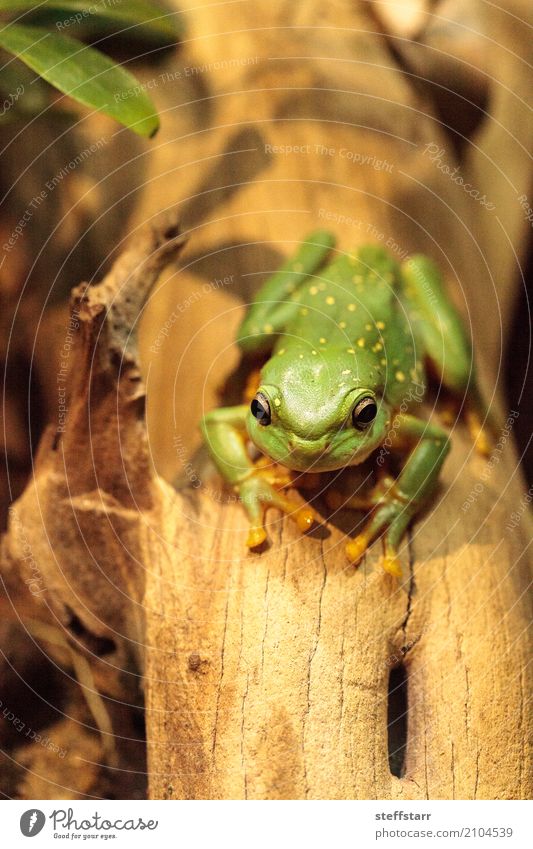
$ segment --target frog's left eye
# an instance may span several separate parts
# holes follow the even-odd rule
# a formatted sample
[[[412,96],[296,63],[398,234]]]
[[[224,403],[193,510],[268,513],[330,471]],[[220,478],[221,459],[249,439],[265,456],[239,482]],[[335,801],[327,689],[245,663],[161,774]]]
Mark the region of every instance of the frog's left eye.
[[[263,393],[258,392],[251,403],[251,410],[252,414],[257,420],[260,425],[265,426],[271,424],[271,413],[269,401]]]
[[[367,396],[360,400],[353,409],[352,416],[353,425],[360,430],[366,430],[374,420],[377,414],[377,406],[374,398]]]

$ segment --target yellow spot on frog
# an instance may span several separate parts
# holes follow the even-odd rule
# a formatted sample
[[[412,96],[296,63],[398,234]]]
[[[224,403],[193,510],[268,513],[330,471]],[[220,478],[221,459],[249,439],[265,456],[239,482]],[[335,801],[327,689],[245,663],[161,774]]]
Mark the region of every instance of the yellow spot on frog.
[[[304,307],[305,308],[301,308],[299,312],[300,312],[300,315],[304,316],[308,315],[308,309]]]
[[[385,366],[387,362],[385,357],[380,360],[381,365]]]
[[[374,352],[378,352],[382,350],[383,348],[383,346],[381,342],[377,342],[372,348],[373,353]]]
[[[350,374],[350,370],[348,369],[346,369],[341,372],[343,374],[341,375],[346,375]]]
[[[310,287],[309,291],[310,295],[316,295],[318,292],[318,287],[314,285]]]
[[[339,324],[339,328],[343,329],[347,328],[345,327],[347,326],[345,321],[340,321]]]
[[[326,344],[327,342],[327,340],[323,337],[322,336],[319,340],[320,344]]]
[[[348,348],[346,353],[355,354],[355,350],[352,348]]]
[[[365,324],[365,328],[367,331],[371,331],[372,329],[372,325],[370,323],[366,323],[368,324]]]
[[[405,381],[405,376],[403,372],[401,371],[397,371],[395,375],[397,381],[401,382]]]
[[[274,400],[274,404],[277,408],[278,407],[281,405],[281,400],[279,398],[275,398]]]
[[[386,329],[385,328],[385,323],[382,321],[377,321],[376,323],[376,327],[380,330]]]
[[[281,349],[278,351],[278,355],[280,356],[284,354],[285,353],[285,349]]]
[[[273,326],[270,324],[265,324],[263,328],[264,333],[265,333],[269,334],[273,332]]]
[[[348,311],[352,312],[356,310],[356,305],[353,303],[349,303],[347,308],[348,310]]]
[[[365,346],[365,339],[361,337],[361,338],[357,340],[357,345],[362,348],[363,347]]]
[[[332,296],[327,296],[325,300],[326,304],[331,305],[333,305],[335,302],[335,298]]]

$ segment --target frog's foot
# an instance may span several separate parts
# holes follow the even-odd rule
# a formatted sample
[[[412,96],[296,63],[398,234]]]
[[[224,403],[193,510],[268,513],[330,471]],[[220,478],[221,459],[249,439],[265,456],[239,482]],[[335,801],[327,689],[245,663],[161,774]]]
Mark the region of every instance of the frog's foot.
[[[452,396],[448,395],[445,399],[438,404],[438,414],[443,424],[447,427],[452,428],[457,421],[460,415],[460,405],[458,399]]]
[[[363,531],[353,539],[349,540],[345,547],[346,553],[350,561],[355,565],[359,565],[363,557],[373,540],[366,531]]]
[[[465,414],[465,421],[469,432],[474,444],[476,451],[484,457],[490,456],[494,446],[489,427],[483,423],[477,410],[467,407]]]
[[[305,473],[292,471],[263,455],[254,464],[257,473],[261,475],[277,489],[284,489],[293,486],[299,489],[312,490],[316,490],[320,483],[320,473]]]
[[[357,566],[366,552],[367,549],[373,540],[365,531],[346,544],[346,552],[350,561]],[[396,548],[389,543],[385,543],[382,564],[384,571],[399,579],[402,575],[402,566]]]
[[[278,489],[282,489],[291,485],[292,481],[292,476],[290,470],[275,462],[263,455],[254,463],[255,474],[260,476],[272,486]]]
[[[476,404],[475,399],[467,398],[462,408],[459,398],[450,395],[445,397],[444,401],[440,402],[438,408],[440,418],[447,427],[453,428],[462,417],[474,444],[475,450],[484,457],[490,456],[494,447],[494,443],[491,425],[488,418],[483,422]]]
[[[349,559],[354,565],[358,565],[369,547],[379,536],[383,535],[384,549],[383,566],[384,570],[395,577],[401,577],[402,572],[397,550],[398,545],[414,513],[413,504],[400,496],[389,492],[388,498],[380,503],[360,534],[346,543],[346,552]]]
[[[386,501],[389,494],[395,482],[393,477],[387,474],[382,474],[375,486],[363,495],[354,495],[346,497],[336,490],[329,490],[326,494],[326,502],[329,507],[334,510],[343,509],[349,509],[366,511],[370,511]]]
[[[382,564],[384,571],[396,578],[402,578],[402,566],[396,547],[386,541],[385,540],[384,545],[383,561]]]
[[[266,530],[262,524],[257,525],[251,524],[250,525],[246,541],[246,546],[250,549],[255,549],[261,547],[265,542],[267,538]]]
[[[255,472],[238,486],[239,495],[250,519],[250,527],[246,543],[248,547],[252,549],[260,547],[267,540],[267,534],[264,525],[264,512],[270,506],[275,506],[287,515],[297,526],[302,533],[309,530],[319,519],[313,510],[308,505],[302,506],[278,492],[271,482],[261,473]]]

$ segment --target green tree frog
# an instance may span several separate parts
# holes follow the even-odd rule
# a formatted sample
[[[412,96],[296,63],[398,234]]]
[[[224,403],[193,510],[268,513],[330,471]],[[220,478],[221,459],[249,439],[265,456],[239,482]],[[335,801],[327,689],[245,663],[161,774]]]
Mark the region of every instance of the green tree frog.
[[[366,245],[352,253],[334,252],[334,238],[328,231],[310,233],[295,255],[261,287],[239,328],[237,342],[244,355],[261,355],[267,359],[261,370],[258,389],[251,403],[215,410],[205,415],[200,426],[211,456],[224,480],[235,488],[251,520],[247,546],[255,549],[265,542],[264,509],[275,505],[295,520],[302,531],[310,527],[316,518],[311,508],[300,507],[281,493],[264,462],[253,463],[247,445],[252,442],[264,457],[289,470],[317,473],[360,464],[385,445],[406,460],[396,479],[383,472],[366,499],[350,498],[346,506],[372,510],[363,531],[345,544],[347,555],[354,564],[359,563],[368,546],[380,535],[384,541],[383,568],[397,577],[402,573],[397,549],[407,526],[431,495],[449,448],[449,437],[444,429],[415,415],[412,409],[425,393],[427,365],[450,393],[473,400],[469,422],[479,450],[489,451],[488,437],[481,424],[480,399],[473,367],[472,349],[458,314],[446,296],[439,271],[429,258],[418,254],[399,265],[382,246]]]

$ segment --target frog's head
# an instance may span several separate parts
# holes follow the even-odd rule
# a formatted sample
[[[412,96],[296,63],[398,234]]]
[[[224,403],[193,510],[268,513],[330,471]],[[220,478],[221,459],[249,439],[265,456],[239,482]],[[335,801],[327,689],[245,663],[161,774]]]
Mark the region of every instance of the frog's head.
[[[291,345],[289,350],[276,353],[262,369],[260,387],[251,405],[247,420],[247,428],[251,439],[260,450],[274,460],[291,469],[302,471],[328,471],[361,462],[383,442],[390,418],[390,412],[382,397],[383,376],[373,357],[367,351],[342,348],[330,348],[326,351]]]

